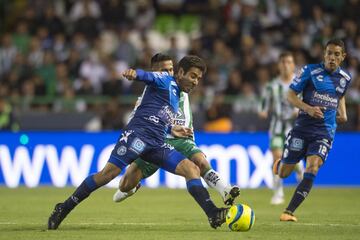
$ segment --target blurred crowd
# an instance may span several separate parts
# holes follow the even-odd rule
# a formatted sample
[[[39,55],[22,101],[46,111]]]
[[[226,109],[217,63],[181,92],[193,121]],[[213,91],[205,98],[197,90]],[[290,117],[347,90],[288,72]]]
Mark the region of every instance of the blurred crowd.
[[[323,44],[331,38],[338,37],[345,41],[348,55],[344,65],[350,72],[353,78],[352,84],[347,94],[348,108],[352,113],[353,128],[360,131],[360,69],[359,65],[360,57],[360,0],[304,0],[300,1],[286,0],[71,0],[0,0],[1,10],[0,29],[1,33],[0,52],[0,97],[6,98],[15,111],[48,111],[57,112],[68,111],[73,112],[96,111],[102,118],[103,128],[122,128],[127,113],[143,88],[142,84],[132,83],[120,78],[120,72],[129,67],[148,68],[151,56],[158,52],[169,53],[176,61],[187,54],[195,54],[204,58],[208,65],[208,72],[200,85],[192,96],[194,112],[201,111],[206,113],[205,122],[226,116],[233,122],[239,114],[257,111],[258,100],[264,86],[278,74],[277,61],[279,54],[285,50],[293,51],[298,69],[303,65],[322,61]]]

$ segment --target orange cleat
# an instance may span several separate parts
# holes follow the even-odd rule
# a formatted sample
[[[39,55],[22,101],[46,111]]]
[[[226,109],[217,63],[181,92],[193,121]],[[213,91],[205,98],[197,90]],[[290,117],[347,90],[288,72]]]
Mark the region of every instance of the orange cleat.
[[[283,212],[280,217],[280,221],[296,222],[297,222],[297,218],[292,214],[287,212]]]
[[[274,175],[278,175],[278,170],[281,159],[276,159],[278,160],[274,160],[276,161],[274,162],[272,170]]]

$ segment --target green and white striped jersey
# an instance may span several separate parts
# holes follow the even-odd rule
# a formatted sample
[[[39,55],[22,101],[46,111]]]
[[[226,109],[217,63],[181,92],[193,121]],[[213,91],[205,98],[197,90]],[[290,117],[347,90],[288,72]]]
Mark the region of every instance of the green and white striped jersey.
[[[193,123],[192,112],[191,108],[188,94],[184,92],[180,92],[179,107],[178,111],[174,119],[174,125],[178,125],[186,127],[193,129]],[[135,105],[133,110],[129,116],[128,121],[132,120],[131,119],[134,115],[136,110],[141,103],[146,87],[145,88],[143,94],[139,97],[138,98]],[[167,138],[171,139],[175,137],[170,134],[167,134]],[[194,137],[190,138],[194,141]]]
[[[296,109],[287,101],[287,93],[289,89],[291,82],[285,83],[278,77],[277,77],[265,87],[261,97],[260,111],[263,112],[263,111],[268,112],[271,119],[269,132],[271,136],[280,135],[286,135],[291,128],[293,123],[294,117],[294,113]]]
[[[179,108],[177,113],[174,119],[174,125],[178,125],[193,129],[193,123],[192,112],[189,99],[188,93],[182,92],[180,94],[179,104]],[[167,138],[173,138],[175,137],[170,134],[169,135],[168,133]],[[191,139],[194,140],[194,137]]]

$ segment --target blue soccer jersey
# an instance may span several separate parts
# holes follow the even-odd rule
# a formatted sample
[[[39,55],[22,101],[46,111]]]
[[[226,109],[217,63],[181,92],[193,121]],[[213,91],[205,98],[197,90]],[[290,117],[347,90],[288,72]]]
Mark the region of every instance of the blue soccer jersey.
[[[172,123],[174,117],[178,110],[178,107],[180,95],[180,90],[174,78],[166,72],[146,72],[139,69],[136,70],[137,76],[136,80],[144,82],[147,86],[142,98],[142,100],[133,117],[128,124],[126,128],[129,129],[136,129],[138,133],[142,133],[151,136],[151,139],[148,139],[149,143],[159,145],[163,144],[166,134],[166,130]]]
[[[302,93],[303,97],[303,101],[309,105],[323,107],[324,119],[317,119],[312,117],[305,112],[301,110],[295,122],[294,130],[301,133],[321,136],[333,140],[337,126],[336,121],[336,115],[339,101],[345,94],[351,80],[350,74],[340,67],[335,71],[331,73],[326,70],[324,64],[320,63],[321,64],[310,64],[303,67],[298,75],[294,79],[290,87],[293,90],[297,93]]]

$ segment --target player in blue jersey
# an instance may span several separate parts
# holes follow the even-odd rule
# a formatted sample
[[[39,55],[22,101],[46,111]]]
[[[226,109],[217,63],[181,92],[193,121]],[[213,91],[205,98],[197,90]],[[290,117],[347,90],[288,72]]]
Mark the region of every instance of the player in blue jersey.
[[[172,129],[172,134],[167,135],[165,142],[171,145],[179,152],[195,163],[199,167],[201,176],[208,186],[214,189],[222,196],[223,200],[226,205],[232,205],[235,199],[240,193],[240,189],[237,185],[232,186],[226,183],[219,173],[212,169],[206,157],[206,156],[196,144],[193,134],[192,113],[188,93],[181,92],[180,96],[178,113],[174,119],[175,124]],[[140,186],[140,182],[141,180],[149,177],[157,171],[159,167],[153,164],[146,162],[139,158],[134,161],[126,170],[120,181],[119,188],[113,196],[113,200],[116,202],[120,202],[136,193]],[[158,71],[167,72],[171,75],[173,75],[173,63],[171,58],[169,55],[158,53],[151,58],[151,67],[152,71]],[[136,111],[142,100],[142,96],[138,98],[138,99],[130,118],[131,119]]]
[[[326,43],[324,57],[324,62],[317,64],[310,64],[303,67],[297,77],[295,77],[288,93],[288,99],[291,104],[300,109],[299,114],[292,129],[287,136],[282,157],[275,162],[273,168],[274,173],[284,178],[290,175],[294,168],[296,163],[305,157],[306,163],[306,168],[302,180],[297,187],[288,206],[280,217],[280,221],[297,221],[297,219],[293,214],[294,212],[309,194],[319,169],[325,162],[332,145],[336,129],[337,123],[342,123],[347,121],[346,109],[344,96],[351,80],[351,75],[340,66],[346,57],[345,46],[342,40],[334,39]],[[302,101],[297,95],[302,92]]]
[[[170,145],[165,142],[165,137],[167,132],[171,131],[172,120],[177,112],[179,99],[181,91],[188,93],[196,86],[206,70],[206,66],[204,62],[201,58],[194,56],[185,56],[179,63],[175,77],[171,76],[166,72],[147,72],[139,69],[135,70],[131,69],[127,70],[123,73],[124,77],[130,80],[135,80],[144,82],[147,86],[143,99],[132,118],[123,131],[121,136],[118,140],[105,167],[99,172],[86,178],[69,198],[62,203],[57,203],[54,209],[48,220],[48,229],[57,229],[60,224],[63,220],[78,204],[89,196],[94,191],[100,187],[108,183],[117,176],[126,166],[130,164],[139,157],[146,161],[154,164],[172,173],[182,176],[186,179],[187,187],[189,192],[207,215],[211,227],[216,228],[222,225],[225,221],[225,217],[228,210],[227,208],[217,208],[211,200],[208,191],[203,186],[200,179],[200,170],[194,163],[178,152]]]

